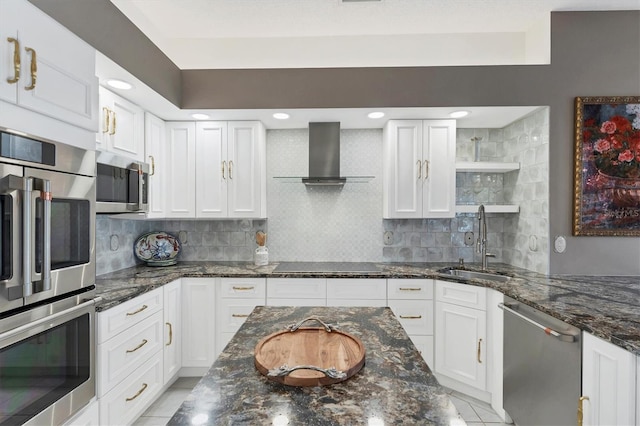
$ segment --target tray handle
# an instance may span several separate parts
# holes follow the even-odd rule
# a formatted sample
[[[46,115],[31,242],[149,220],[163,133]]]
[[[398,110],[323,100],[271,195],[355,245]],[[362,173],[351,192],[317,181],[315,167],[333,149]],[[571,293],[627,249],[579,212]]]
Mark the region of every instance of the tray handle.
[[[331,332],[338,329],[338,326],[330,324],[323,322],[320,318],[316,317],[308,317],[304,319],[298,322],[299,323],[292,324],[286,327],[289,331],[294,332],[299,329],[302,325],[303,324],[308,321],[316,321],[320,323],[322,325],[326,332]]]
[[[267,376],[274,377],[284,377],[297,370],[305,369],[306,370],[314,370],[322,373],[326,375],[327,377],[335,379],[341,379],[346,378],[347,374],[344,372],[338,370],[334,367],[327,369],[311,365],[301,365],[290,367],[286,364],[277,368],[271,369],[268,372]]]

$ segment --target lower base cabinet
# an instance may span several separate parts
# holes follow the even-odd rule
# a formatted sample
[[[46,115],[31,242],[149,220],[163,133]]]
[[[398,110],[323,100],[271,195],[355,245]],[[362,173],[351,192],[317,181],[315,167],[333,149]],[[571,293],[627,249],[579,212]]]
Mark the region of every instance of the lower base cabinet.
[[[97,400],[94,400],[91,402],[78,413],[64,424],[64,426],[100,426],[99,408],[99,404]]]
[[[216,359],[215,299],[216,278],[182,278],[182,367],[179,376],[200,376],[206,373]]]
[[[636,394],[636,370],[639,362],[636,356],[630,352],[583,331],[582,397],[583,425],[640,425],[640,418],[636,419],[637,404],[638,398]]]

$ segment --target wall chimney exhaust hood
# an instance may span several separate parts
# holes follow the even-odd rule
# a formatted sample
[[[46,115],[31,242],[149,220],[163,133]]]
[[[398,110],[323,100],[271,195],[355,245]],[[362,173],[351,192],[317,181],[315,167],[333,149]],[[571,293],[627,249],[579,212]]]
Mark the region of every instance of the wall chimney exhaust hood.
[[[371,176],[341,176],[340,171],[340,122],[309,122],[309,177],[276,177],[276,179],[281,179],[301,181],[308,186],[342,186],[348,182],[367,182],[375,177]]]

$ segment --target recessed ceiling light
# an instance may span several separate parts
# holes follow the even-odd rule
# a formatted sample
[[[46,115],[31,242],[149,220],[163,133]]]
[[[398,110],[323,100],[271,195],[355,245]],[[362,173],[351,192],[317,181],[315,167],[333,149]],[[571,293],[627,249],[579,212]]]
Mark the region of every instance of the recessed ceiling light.
[[[289,119],[290,117],[290,115],[289,114],[280,112],[281,113],[274,113],[273,116],[275,118],[281,120]]]
[[[209,115],[201,113],[194,113],[190,115],[195,119],[202,120],[208,119],[209,117]]]
[[[372,112],[368,114],[368,117],[371,119],[377,119],[381,118],[385,116],[385,113],[383,112]]]
[[[459,111],[455,111],[449,114],[450,117],[453,118],[461,118],[467,116],[469,113],[469,111],[466,111],[463,110]]]
[[[111,79],[106,81],[107,85],[113,88],[114,88],[122,90],[129,90],[133,88],[133,85],[125,81],[117,79]]]

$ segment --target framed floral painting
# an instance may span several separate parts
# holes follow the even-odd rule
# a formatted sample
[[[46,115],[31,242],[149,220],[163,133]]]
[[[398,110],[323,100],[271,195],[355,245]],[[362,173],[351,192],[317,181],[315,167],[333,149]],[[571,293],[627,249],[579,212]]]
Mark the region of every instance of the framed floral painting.
[[[630,97],[576,97],[574,201],[573,235],[640,236],[640,95]]]

